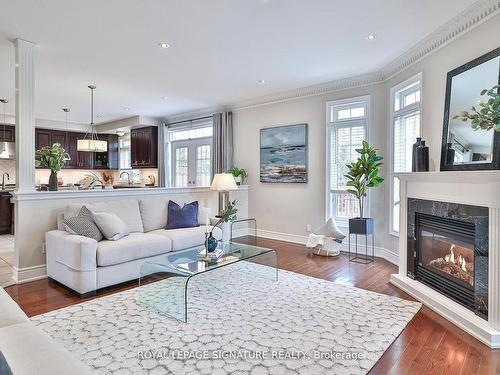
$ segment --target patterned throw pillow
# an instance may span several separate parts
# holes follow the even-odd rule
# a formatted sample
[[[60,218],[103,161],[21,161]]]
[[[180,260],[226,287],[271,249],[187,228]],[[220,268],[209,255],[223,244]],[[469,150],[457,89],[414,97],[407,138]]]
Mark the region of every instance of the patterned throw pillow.
[[[101,232],[93,220],[93,216],[90,210],[84,205],[81,209],[77,216],[66,219],[65,218],[63,222],[66,229],[69,233],[75,234],[91,238],[98,242],[102,240],[103,236]]]

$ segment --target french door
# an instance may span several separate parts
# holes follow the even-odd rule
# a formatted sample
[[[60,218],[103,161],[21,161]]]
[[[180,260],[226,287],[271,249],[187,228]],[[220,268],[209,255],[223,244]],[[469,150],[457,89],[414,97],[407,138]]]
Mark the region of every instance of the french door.
[[[203,187],[210,186],[211,180],[211,146],[212,137],[189,140],[178,141],[172,142],[172,181],[175,187]]]

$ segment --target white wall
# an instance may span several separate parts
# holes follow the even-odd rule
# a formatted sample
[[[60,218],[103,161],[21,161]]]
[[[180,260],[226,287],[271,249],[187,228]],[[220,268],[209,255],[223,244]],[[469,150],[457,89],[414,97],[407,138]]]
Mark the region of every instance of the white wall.
[[[500,46],[500,15],[497,15],[385,82],[365,87],[310,97],[234,111],[234,134],[235,164],[246,169],[249,173],[249,215],[256,217],[263,234],[278,237],[282,234],[288,234],[287,239],[301,241],[306,234],[306,224],[311,224],[313,228],[323,223],[325,212],[326,167],[325,154],[325,106],[327,101],[371,94],[371,109],[370,142],[378,148],[386,163],[382,171],[383,177],[388,177],[389,158],[389,89],[419,72],[423,73],[422,101],[423,109],[423,136],[430,148],[431,162],[431,170],[439,170],[446,72]],[[309,182],[305,184],[265,184],[259,182],[259,130],[265,127],[300,123],[309,123]],[[397,254],[398,250],[397,238],[389,235],[388,211],[389,191],[388,179],[382,187],[372,191],[370,213],[376,220],[376,245]]]
[[[323,224],[325,219],[326,181],[326,102],[334,100],[366,95],[370,95],[371,121],[369,125],[369,140],[387,160],[388,138],[385,109],[388,105],[383,85],[379,84],[361,88],[299,99],[276,104],[261,106],[249,109],[237,110],[233,111],[234,133],[235,165],[246,169],[249,174],[248,183],[251,187],[249,193],[249,214],[257,218],[259,229],[276,233],[268,233],[268,235],[282,236],[284,234],[295,236],[307,236],[306,225],[310,224],[313,229]],[[308,184],[278,184],[260,183],[259,178],[260,163],[259,148],[260,128],[299,123],[308,123]],[[380,188],[373,190],[370,203],[370,215],[376,218],[377,233],[376,240],[378,246],[386,247],[389,240],[388,229],[384,216],[379,215],[381,211],[386,211],[388,191],[386,183]],[[384,177],[387,173],[385,164],[381,172]],[[304,240],[300,237],[295,240]]]

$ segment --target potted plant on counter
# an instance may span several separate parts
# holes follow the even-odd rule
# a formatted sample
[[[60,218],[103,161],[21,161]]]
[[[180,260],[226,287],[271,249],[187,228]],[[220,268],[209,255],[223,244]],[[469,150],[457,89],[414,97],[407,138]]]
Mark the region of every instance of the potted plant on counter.
[[[38,167],[45,167],[50,169],[51,173],[49,179],[49,191],[58,191],[58,181],[57,174],[61,169],[64,166],[65,162],[71,160],[70,155],[64,150],[59,143],[55,143],[51,146],[46,146],[35,152],[35,165]]]
[[[243,185],[244,183],[245,178],[249,177],[245,169],[241,169],[236,167],[231,167],[227,172],[233,175],[238,186],[239,185]]]
[[[349,232],[355,234],[373,234],[373,218],[364,218],[364,203],[369,188],[380,186],[384,180],[379,174],[379,168],[384,164],[380,161],[384,159],[376,154],[376,149],[368,144],[368,142],[363,141],[361,149],[356,149],[356,152],[360,155],[355,162],[347,165],[350,171],[344,176],[348,179],[347,186],[347,191],[352,194],[358,199],[359,207],[359,217],[349,219]]]

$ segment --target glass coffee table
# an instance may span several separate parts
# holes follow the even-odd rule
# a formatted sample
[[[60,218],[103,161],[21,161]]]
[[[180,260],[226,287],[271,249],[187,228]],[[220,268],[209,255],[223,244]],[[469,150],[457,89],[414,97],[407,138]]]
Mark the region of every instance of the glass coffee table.
[[[154,309],[163,314],[184,322],[188,322],[188,289],[189,281],[194,277],[218,269],[222,267],[229,267],[240,262],[249,262],[263,265],[259,269],[262,276],[274,281],[278,281],[278,260],[276,251],[273,249],[232,242],[228,242],[218,245],[223,249],[223,254],[218,262],[208,262],[200,258],[198,254],[204,251],[204,246],[194,247],[190,249],[166,254],[158,259],[154,260],[147,260],[141,265],[140,270],[139,286],[144,286],[139,289],[139,302],[143,305]],[[156,282],[162,283],[151,285]]]

